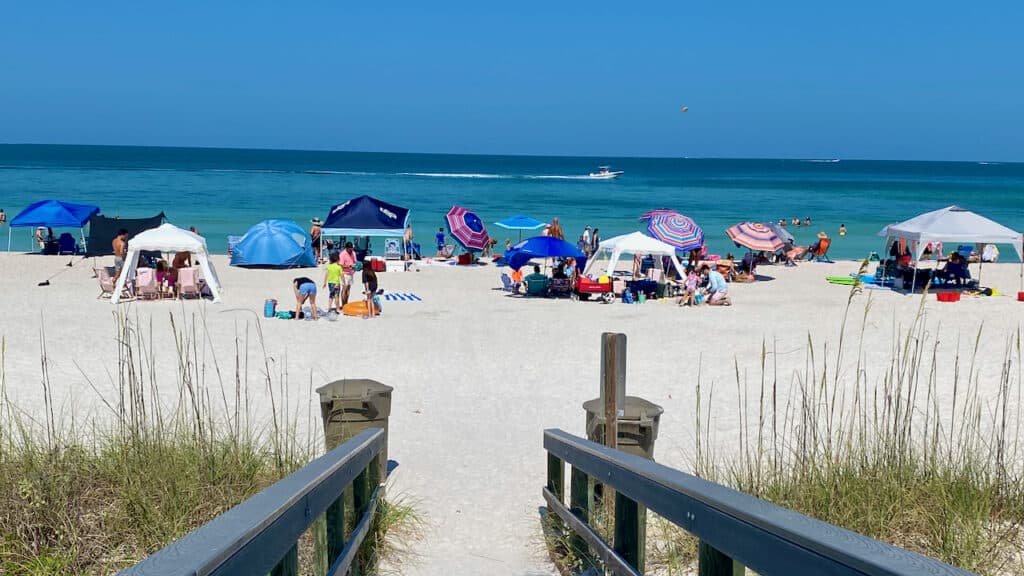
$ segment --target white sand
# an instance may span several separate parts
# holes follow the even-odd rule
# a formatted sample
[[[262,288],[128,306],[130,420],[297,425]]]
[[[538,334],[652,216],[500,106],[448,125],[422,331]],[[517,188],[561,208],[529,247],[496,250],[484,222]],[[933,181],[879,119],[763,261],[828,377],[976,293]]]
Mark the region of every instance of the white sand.
[[[500,270],[492,268],[423,267],[420,272],[380,274],[381,288],[420,295],[422,302],[385,302],[383,318],[311,322],[261,319],[264,298],[276,298],[291,307],[290,279],[301,274],[321,281],[322,271],[251,271],[227,267],[226,257],[214,258],[224,285],[223,304],[146,302],[119,306],[146,326],[152,321],[159,371],[166,373],[166,400],[174,401],[174,345],[167,317],[204,312],[212,350],[228,375],[233,370],[235,337],[259,322],[276,367],[286,361],[293,414],[319,434],[318,410],[310,406],[309,389],[341,377],[371,377],[395,387],[389,456],[399,464],[392,476],[397,490],[420,501],[419,507],[430,523],[425,539],[416,546],[422,560],[408,574],[554,574],[539,542],[540,490],[546,478],[542,431],[553,426],[584,434],[582,402],[598,395],[599,335],[606,330],[628,334],[628,391],[665,407],[656,453],[658,461],[687,470],[693,450],[696,365],[700,361],[704,386],[715,385],[715,402],[725,407],[712,425],[724,446],[733,441],[738,426],[734,359],[755,385],[764,338],[780,352],[778,372],[783,383],[804,367],[806,338],[835,343],[849,288],[825,284],[824,276],[853,272],[856,263],[803,264],[796,268],[765,267],[760,271],[774,280],[732,287],[734,307],[685,309],[661,302],[631,305],[514,298],[496,290]],[[65,270],[69,258],[0,254],[0,334],[6,341],[6,384],[9,397],[32,414],[43,414],[40,380],[40,328],[44,325],[55,397],[67,412],[83,420],[102,411],[83,373],[108,394],[116,361],[114,306],[101,299],[87,262]],[[1024,303],[1017,302],[1018,265],[986,265],[983,278],[1008,296],[939,304],[931,295],[924,306],[934,328],[941,316],[941,353],[968,349],[983,322],[987,362],[980,367],[981,395],[993,395],[1006,336],[1021,325]],[[872,290],[873,307],[867,321],[864,353],[867,367],[887,361],[896,323],[910,323],[921,297]],[[850,318],[850,334],[860,329],[865,296],[859,296]],[[36,285],[59,271],[49,287]]]

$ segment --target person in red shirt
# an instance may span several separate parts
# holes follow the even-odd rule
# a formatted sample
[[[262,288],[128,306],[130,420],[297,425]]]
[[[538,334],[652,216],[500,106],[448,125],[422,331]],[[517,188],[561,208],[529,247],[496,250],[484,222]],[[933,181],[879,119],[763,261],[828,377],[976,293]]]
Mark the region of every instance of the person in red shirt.
[[[339,256],[339,263],[342,268],[342,280],[341,303],[342,307],[348,303],[350,291],[354,280],[354,275],[356,260],[356,256],[352,242],[346,242],[344,249]]]

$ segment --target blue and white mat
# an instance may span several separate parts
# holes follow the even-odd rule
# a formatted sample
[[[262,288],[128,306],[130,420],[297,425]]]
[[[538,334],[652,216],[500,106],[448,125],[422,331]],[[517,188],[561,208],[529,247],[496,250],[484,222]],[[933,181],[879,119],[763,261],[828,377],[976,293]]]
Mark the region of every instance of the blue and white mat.
[[[385,301],[422,301],[422,298],[414,294],[410,293],[388,293],[384,294]]]

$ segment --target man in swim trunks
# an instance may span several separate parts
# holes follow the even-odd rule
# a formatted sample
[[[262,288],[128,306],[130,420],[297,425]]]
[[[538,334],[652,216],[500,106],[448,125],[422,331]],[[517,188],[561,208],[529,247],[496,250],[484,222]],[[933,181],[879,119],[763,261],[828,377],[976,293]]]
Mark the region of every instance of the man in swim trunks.
[[[112,247],[114,254],[114,281],[118,279],[124,266],[125,259],[127,248],[127,230],[122,228],[118,232],[112,242]]]
[[[339,263],[342,269],[342,280],[341,303],[342,308],[348,303],[350,291],[354,280],[354,275],[356,260],[356,256],[352,242],[346,242],[344,249],[339,255]]]
[[[295,319],[301,319],[302,307],[305,302],[309,302],[311,309],[311,316],[314,321],[318,319],[318,311],[316,301],[317,287],[314,281],[306,277],[301,277],[293,279],[293,288],[296,298],[296,303]]]

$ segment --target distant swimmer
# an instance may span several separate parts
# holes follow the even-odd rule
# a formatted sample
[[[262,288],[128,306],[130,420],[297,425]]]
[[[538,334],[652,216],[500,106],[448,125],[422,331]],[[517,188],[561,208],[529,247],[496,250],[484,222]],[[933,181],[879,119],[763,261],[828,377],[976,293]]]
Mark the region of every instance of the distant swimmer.
[[[810,218],[811,217],[806,217],[804,221],[804,226],[808,227],[812,226],[812,222]]]
[[[779,226],[782,227],[786,227],[787,225],[787,221],[785,218],[781,218],[779,221]]]
[[[794,226],[799,227],[801,226],[801,221],[798,217],[794,217],[791,222]]]
[[[845,236],[847,231],[845,225],[846,224],[841,224],[838,233],[841,236]]]

